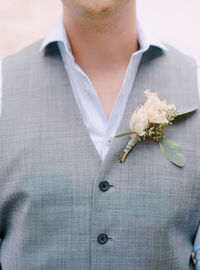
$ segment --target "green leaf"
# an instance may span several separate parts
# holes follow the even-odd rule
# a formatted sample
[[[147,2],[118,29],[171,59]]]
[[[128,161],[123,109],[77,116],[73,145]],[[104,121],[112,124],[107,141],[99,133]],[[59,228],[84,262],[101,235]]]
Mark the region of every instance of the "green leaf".
[[[135,132],[126,132],[128,133],[123,133],[113,136],[116,137],[120,137],[132,134]]]
[[[186,107],[188,108],[183,108],[178,110],[178,115],[177,116],[183,115],[189,113],[193,112],[199,108],[200,107]]]
[[[174,142],[173,141],[164,139],[160,142],[159,143],[161,151],[165,158],[169,160],[171,162],[180,167],[183,167],[185,164],[185,158],[181,149],[179,145]]]

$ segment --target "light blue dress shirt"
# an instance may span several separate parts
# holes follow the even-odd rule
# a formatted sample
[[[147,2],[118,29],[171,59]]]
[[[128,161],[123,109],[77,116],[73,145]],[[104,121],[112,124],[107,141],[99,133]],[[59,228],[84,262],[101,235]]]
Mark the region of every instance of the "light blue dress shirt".
[[[64,27],[62,14],[58,21],[47,37],[44,40],[41,46],[40,51],[44,50],[47,45],[52,42],[57,41],[65,68],[70,82],[73,93],[83,119],[84,123],[93,142],[102,160],[104,159],[109,148],[109,144],[115,135],[124,113],[128,98],[134,83],[139,65],[143,54],[152,45],[160,48],[165,51],[168,50],[161,41],[157,40],[151,35],[145,31],[138,19],[137,20],[138,39],[140,47],[138,51],[132,54],[125,74],[121,88],[113,106],[111,114],[108,121],[95,89],[87,75],[75,61],[72,53],[70,44]],[[196,257],[197,261],[196,266],[196,270],[200,270],[200,226],[195,240],[194,249],[196,251]],[[3,95],[1,79],[1,62],[0,64],[0,113],[2,103]],[[199,69],[199,83],[200,81],[200,66]],[[199,91],[200,89],[200,82],[199,84]]]

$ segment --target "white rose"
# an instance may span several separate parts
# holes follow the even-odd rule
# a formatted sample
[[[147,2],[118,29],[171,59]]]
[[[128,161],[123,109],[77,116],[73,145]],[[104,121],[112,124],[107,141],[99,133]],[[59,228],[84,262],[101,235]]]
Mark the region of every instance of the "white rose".
[[[149,120],[151,123],[159,123],[161,124],[168,123],[168,121],[166,117],[166,112],[161,112],[163,113],[156,113],[152,116],[151,117]]]
[[[148,117],[147,113],[143,106],[139,107],[137,107],[135,111],[133,113],[131,117],[129,122],[129,126],[130,130],[134,132],[139,136],[143,136],[145,133],[145,131],[149,124]]]
[[[144,92],[147,97],[147,99],[144,105],[144,107],[147,112],[148,118],[151,123],[168,123],[168,121],[166,115],[167,110],[168,112],[169,107],[166,103],[166,101],[160,101],[156,93],[153,93],[148,89],[145,91]]]

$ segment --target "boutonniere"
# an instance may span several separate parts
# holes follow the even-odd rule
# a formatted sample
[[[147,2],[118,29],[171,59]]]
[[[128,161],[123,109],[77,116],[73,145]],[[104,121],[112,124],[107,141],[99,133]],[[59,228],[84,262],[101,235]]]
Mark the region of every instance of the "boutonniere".
[[[185,164],[185,159],[182,150],[178,144],[170,140],[166,140],[165,137],[166,134],[165,127],[172,124],[176,117],[190,112],[196,110],[196,108],[192,108],[178,111],[174,104],[167,105],[165,100],[161,101],[156,94],[147,89],[144,92],[147,98],[146,102],[135,109],[129,120],[129,128],[131,131],[114,136],[116,137],[120,137],[128,135],[130,139],[127,144],[120,156],[119,155],[120,162],[124,162],[128,154],[134,147],[139,141],[149,138],[159,143],[160,149],[162,154],[170,161],[180,167],[183,167]]]

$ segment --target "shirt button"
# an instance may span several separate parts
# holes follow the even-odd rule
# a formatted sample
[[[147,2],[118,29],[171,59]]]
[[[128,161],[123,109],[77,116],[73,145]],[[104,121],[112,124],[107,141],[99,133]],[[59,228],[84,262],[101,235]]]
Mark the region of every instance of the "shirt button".
[[[103,181],[99,183],[99,187],[101,191],[105,192],[106,191],[110,188],[110,186],[109,182],[105,181]]]
[[[84,88],[84,89],[86,93],[89,93],[90,91],[91,90],[87,87]]]
[[[108,240],[108,236],[105,234],[99,234],[97,238],[97,240],[101,245],[102,243],[102,245],[107,243]]]
[[[112,140],[113,139],[109,137],[107,140],[107,144],[110,145],[110,144]]]

